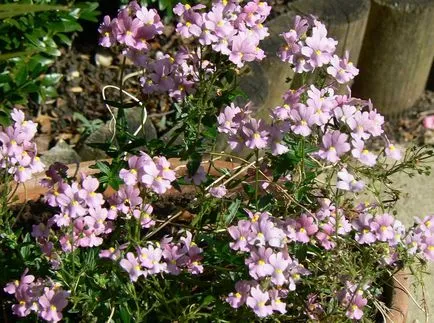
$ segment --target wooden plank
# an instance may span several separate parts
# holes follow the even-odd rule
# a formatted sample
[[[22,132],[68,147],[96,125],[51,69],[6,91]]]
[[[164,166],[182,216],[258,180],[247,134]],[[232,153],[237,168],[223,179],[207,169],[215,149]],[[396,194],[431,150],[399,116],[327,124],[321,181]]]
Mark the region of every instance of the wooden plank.
[[[425,88],[434,54],[434,0],[372,0],[371,12],[359,61],[360,75],[356,78],[353,88],[353,95],[363,98],[371,98],[375,106],[384,114],[390,116],[398,115],[413,105]]]

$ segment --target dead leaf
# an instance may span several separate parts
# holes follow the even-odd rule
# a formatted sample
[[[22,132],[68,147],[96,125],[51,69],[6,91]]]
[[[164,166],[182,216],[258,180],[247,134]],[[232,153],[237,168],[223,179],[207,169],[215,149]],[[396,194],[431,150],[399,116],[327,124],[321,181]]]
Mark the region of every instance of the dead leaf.
[[[44,134],[51,134],[52,130],[51,123],[51,121],[56,120],[56,119],[47,115],[39,114],[34,121],[38,123],[40,128],[40,132]]]

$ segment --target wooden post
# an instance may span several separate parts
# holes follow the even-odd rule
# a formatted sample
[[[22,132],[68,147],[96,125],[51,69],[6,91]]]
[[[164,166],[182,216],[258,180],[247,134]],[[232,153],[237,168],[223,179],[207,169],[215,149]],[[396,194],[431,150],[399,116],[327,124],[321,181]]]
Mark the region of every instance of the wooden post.
[[[265,51],[267,56],[262,62],[250,64],[252,68],[250,73],[243,77],[241,84],[242,88],[252,100],[254,104],[258,109],[258,115],[267,119],[270,109],[282,103],[281,97],[285,90],[289,90],[289,85],[286,81],[288,77],[292,78],[294,74],[287,63],[281,62],[276,55],[277,50],[283,45],[284,41],[280,34],[290,29],[295,15],[315,15],[326,24],[330,36],[338,40],[339,44],[336,53],[342,57],[346,49],[350,51],[350,59],[356,66],[361,47],[364,33],[368,20],[370,4],[369,0],[297,0],[290,5],[290,11],[271,20],[268,24],[270,36],[263,41],[261,46]]]
[[[434,55],[434,0],[372,0],[371,11],[359,61],[360,75],[356,78],[353,88],[354,96],[371,99],[380,112],[389,116],[395,116],[412,106],[424,90]]]

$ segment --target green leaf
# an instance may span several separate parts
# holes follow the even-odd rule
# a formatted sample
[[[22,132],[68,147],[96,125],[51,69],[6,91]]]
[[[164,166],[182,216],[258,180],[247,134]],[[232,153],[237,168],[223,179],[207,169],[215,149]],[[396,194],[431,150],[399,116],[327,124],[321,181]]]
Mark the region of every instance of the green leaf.
[[[53,73],[51,74],[46,74],[43,78],[41,82],[42,85],[49,86],[56,85],[60,80],[63,76],[63,74],[57,73]]]
[[[60,10],[67,11],[69,7],[58,5],[36,4],[24,4],[14,3],[12,4],[0,4],[0,19],[4,19],[26,14],[38,12],[56,10]]]
[[[224,223],[225,227],[229,226],[232,222],[236,215],[241,204],[241,200],[237,199],[236,200],[232,202],[228,209],[229,213],[224,216]]]

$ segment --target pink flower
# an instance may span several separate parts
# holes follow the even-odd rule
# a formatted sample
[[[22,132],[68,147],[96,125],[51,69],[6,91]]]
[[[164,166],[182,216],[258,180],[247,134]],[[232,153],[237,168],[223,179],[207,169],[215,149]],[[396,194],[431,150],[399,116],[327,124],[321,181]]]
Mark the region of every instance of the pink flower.
[[[247,298],[246,303],[250,308],[252,308],[255,314],[260,317],[265,317],[272,314],[272,309],[271,305],[266,305],[268,301],[269,303],[270,298],[268,293],[266,292],[262,292],[259,286],[257,287],[252,287],[250,290],[250,296]]]
[[[209,190],[210,195],[219,199],[223,198],[227,193],[227,190],[225,186],[223,185],[219,185],[221,186],[213,187]]]
[[[322,138],[323,145],[319,151],[318,154],[320,158],[325,159],[332,163],[335,163],[340,160],[340,156],[351,150],[351,145],[347,142],[348,136],[336,130],[336,131],[327,132]]]
[[[387,147],[385,149],[385,153],[387,157],[397,160],[401,160],[402,158],[401,150],[395,147],[394,145],[389,143]]]
[[[258,279],[258,278],[272,275],[274,270],[273,266],[269,262],[269,258],[273,252],[271,248],[260,247],[260,248],[256,250],[252,250],[249,258],[245,262],[249,268],[249,273],[254,279]]]
[[[226,299],[226,300],[232,308],[238,308],[245,304],[247,299],[249,295],[250,289],[251,287],[249,282],[244,280],[236,282],[235,287],[236,292],[234,293],[231,292]]]
[[[39,299],[39,305],[41,306],[40,311],[40,316],[45,320],[51,322],[57,322],[61,320],[63,316],[61,312],[67,305],[67,299],[70,293],[62,290],[50,289],[45,287],[43,295]]]
[[[306,38],[306,46],[302,47],[301,52],[305,57],[309,58],[309,64],[314,68],[322,66],[329,63],[335,50],[337,43],[334,39],[325,37],[327,36],[327,31],[324,25],[316,21],[316,26],[312,30],[312,36]]]
[[[315,124],[314,108],[310,107],[307,107],[303,104],[297,104],[295,108],[291,110],[290,114],[293,124],[291,128],[294,133],[305,137],[310,135],[312,131],[310,127]]]
[[[423,126],[427,129],[434,129],[434,115],[429,115],[431,116],[426,116],[423,120]]]
[[[359,70],[355,67],[352,62],[349,62],[349,53],[350,52],[346,51],[344,56],[342,59],[335,55],[333,57],[330,62],[332,64],[327,69],[327,73],[335,78],[338,83],[343,84],[347,83],[351,80],[357,75],[359,74]]]
[[[362,181],[357,181],[353,175],[351,175],[345,168],[338,172],[338,181],[336,187],[337,188],[342,190],[346,190],[352,192],[359,192],[363,190],[364,186],[364,182]]]
[[[144,271],[142,270],[137,258],[135,257],[133,253],[129,252],[128,252],[126,256],[126,260],[125,258],[120,261],[120,265],[124,270],[128,272],[130,279],[132,282],[136,282],[141,275],[144,275]]]
[[[353,157],[357,159],[363,164],[370,167],[375,166],[377,157],[371,152],[368,149],[364,148],[364,142],[360,140],[353,140],[352,143],[353,147],[354,147],[351,152],[352,152]]]
[[[242,129],[245,136],[245,144],[248,148],[253,149],[262,149],[266,147],[268,143],[269,133],[266,125],[261,120],[257,120],[252,118],[248,123],[244,125]]]

